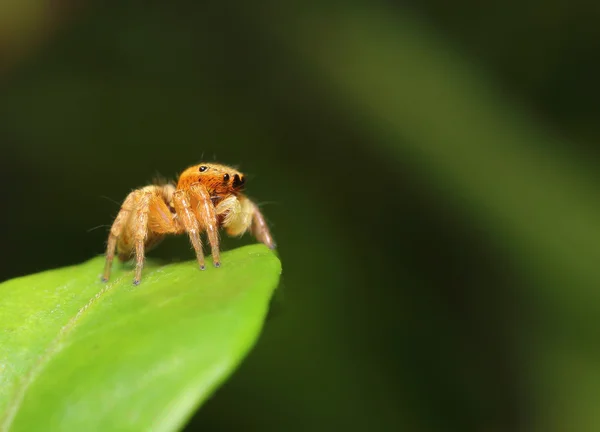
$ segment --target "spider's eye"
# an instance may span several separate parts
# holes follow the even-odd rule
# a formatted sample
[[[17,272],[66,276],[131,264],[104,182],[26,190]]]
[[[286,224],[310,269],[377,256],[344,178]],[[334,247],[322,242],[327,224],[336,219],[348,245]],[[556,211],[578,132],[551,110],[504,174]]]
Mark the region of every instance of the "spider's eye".
[[[228,174],[224,174],[223,179],[225,182],[229,181],[230,177],[230,175]]]
[[[209,168],[206,166],[200,166],[199,169],[200,172],[204,172]]]

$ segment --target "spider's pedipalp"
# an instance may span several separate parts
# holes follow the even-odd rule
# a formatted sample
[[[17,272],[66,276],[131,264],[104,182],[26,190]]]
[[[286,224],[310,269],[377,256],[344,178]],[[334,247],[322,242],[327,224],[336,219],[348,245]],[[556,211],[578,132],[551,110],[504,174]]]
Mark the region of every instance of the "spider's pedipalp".
[[[217,214],[223,216],[223,226],[229,236],[241,236],[249,229],[254,236],[260,241],[272,249],[276,248],[265,219],[255,203],[245,196],[240,194],[239,196],[232,195],[224,199],[216,205]]]
[[[246,232],[252,223],[253,209],[251,201],[246,197],[241,195],[239,196],[231,195],[219,203],[216,207],[217,214],[223,216],[223,220],[222,224],[229,236],[241,236]]]

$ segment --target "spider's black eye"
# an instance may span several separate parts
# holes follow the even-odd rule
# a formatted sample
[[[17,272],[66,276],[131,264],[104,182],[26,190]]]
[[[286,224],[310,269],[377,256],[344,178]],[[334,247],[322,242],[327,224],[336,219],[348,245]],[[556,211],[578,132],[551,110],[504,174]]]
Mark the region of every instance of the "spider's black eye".
[[[200,166],[199,169],[200,172],[204,172],[209,168],[206,166]]]
[[[230,178],[230,175],[228,174],[224,174],[223,179],[224,182],[228,182]]]

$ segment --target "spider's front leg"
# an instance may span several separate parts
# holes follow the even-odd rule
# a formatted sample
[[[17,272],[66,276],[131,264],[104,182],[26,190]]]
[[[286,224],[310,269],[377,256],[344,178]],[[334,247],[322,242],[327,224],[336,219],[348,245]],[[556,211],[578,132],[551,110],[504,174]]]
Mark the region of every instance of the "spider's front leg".
[[[218,222],[217,215],[215,207],[205,186],[199,183],[191,184],[189,191],[193,199],[197,200],[196,215],[203,229],[206,230],[211,248],[213,263],[214,267],[220,267],[220,254],[219,245]]]
[[[271,249],[275,249],[276,245],[263,215],[256,204],[249,200],[252,208],[252,222],[251,231],[254,236],[260,241],[266,245]]]
[[[193,211],[189,198],[184,190],[177,190],[173,195],[173,203],[177,214],[184,229],[188,234],[196,253],[198,263],[201,270],[205,270],[205,263],[200,236],[200,230],[198,221]]]

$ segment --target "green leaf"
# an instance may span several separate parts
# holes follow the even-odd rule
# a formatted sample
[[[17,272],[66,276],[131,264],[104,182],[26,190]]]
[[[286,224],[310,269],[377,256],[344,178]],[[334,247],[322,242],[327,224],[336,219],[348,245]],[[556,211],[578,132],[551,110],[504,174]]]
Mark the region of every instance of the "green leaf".
[[[0,284],[0,431],[81,431],[140,430],[169,431],[179,429],[192,413],[231,373],[249,351],[259,335],[281,272],[280,262],[270,250],[262,245],[252,245],[223,253],[221,269],[210,266],[200,272],[195,261],[164,265],[148,259],[140,286],[132,285],[133,274],[131,265],[116,263],[109,283],[99,281],[104,259],[97,257],[77,266],[62,268],[11,280]]]

